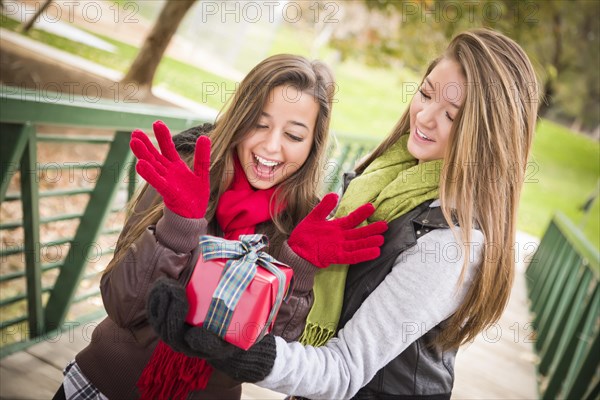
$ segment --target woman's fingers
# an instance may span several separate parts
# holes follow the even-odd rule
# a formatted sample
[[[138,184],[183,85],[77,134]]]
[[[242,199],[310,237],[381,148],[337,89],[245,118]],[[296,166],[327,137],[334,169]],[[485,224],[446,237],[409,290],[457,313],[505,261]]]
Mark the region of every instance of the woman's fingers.
[[[194,173],[202,179],[204,183],[209,183],[210,171],[210,160],[211,142],[209,138],[205,136],[200,136],[197,140],[195,149],[194,162]]]
[[[162,155],[151,141],[147,134],[140,130],[134,130],[132,134],[132,140],[135,139],[139,141],[143,144],[147,151],[152,157],[147,159],[150,162],[163,165],[166,168],[168,168],[170,162]]]
[[[153,127],[154,132],[160,148],[162,155],[170,161],[174,162],[181,159],[175,147],[172,137],[168,128],[162,121],[159,120],[154,122]]]
[[[163,162],[166,161],[156,150],[150,142],[150,149],[148,146],[140,136],[132,136],[130,143],[130,147],[132,151],[138,160],[144,160],[154,166],[154,167],[159,174],[164,175],[167,170],[167,166],[165,166]],[[145,139],[149,142],[148,138]]]
[[[136,165],[136,170],[140,176],[159,192],[162,196],[169,191],[169,186],[167,182],[162,175],[158,173],[152,164],[141,158]]]
[[[345,237],[350,240],[363,238],[374,235],[379,235],[387,231],[388,227],[386,221],[378,221],[362,227],[356,228],[350,230],[346,233]]]
[[[382,235],[374,235],[367,237],[363,238],[344,242],[343,246],[346,251],[351,252],[357,250],[374,248],[378,248],[382,246],[384,242],[384,239]]]
[[[344,217],[338,219],[338,222],[342,228],[347,229],[353,228],[360,224],[364,221],[370,216],[374,213],[375,209],[373,205],[368,203],[359,207],[348,215]]]
[[[314,220],[325,220],[336,206],[338,201],[339,196],[335,193],[328,193],[320,202],[310,213],[307,217],[309,217]]]

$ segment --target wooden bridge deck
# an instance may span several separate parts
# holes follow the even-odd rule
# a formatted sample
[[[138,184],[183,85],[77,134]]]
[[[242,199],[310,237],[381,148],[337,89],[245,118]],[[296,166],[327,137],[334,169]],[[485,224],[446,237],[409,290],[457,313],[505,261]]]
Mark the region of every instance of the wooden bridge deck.
[[[530,325],[523,268],[520,264],[508,308],[497,325],[480,334],[475,342],[460,349],[457,358],[455,384],[452,399],[538,399],[532,329]],[[56,338],[50,338],[31,347],[24,351],[11,355],[0,360],[0,399],[51,399],[62,380],[62,369],[89,340],[95,323],[88,323],[77,327],[71,333],[67,332]],[[251,385],[244,386],[243,398],[250,400],[284,399],[283,395]]]

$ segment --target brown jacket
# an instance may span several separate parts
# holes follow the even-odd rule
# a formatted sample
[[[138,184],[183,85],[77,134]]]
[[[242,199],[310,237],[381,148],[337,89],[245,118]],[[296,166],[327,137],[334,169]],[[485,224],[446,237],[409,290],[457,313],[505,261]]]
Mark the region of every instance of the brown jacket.
[[[206,219],[189,219],[181,217],[165,209],[164,215],[155,226],[149,226],[130,248],[123,259],[101,278],[101,289],[104,305],[108,315],[93,331],[91,343],[76,356],[76,361],[87,378],[104,394],[110,399],[130,399],[139,397],[136,384],[158,341],[158,337],[146,319],[146,305],[147,295],[154,282],[160,277],[165,276],[179,281],[185,286],[199,255],[198,238],[208,232]],[[291,342],[300,336],[313,300],[312,287],[317,268],[294,253],[285,243],[277,254],[269,253],[282,262],[294,268],[294,286],[287,302],[283,304],[277,317],[273,333]],[[191,398],[230,399],[240,398],[241,385],[215,370],[207,388],[203,393],[197,392]],[[147,190],[135,212],[146,210],[158,198],[155,190]],[[127,230],[137,222],[135,215],[127,221],[117,244],[117,250]],[[263,231],[259,225],[257,232]]]

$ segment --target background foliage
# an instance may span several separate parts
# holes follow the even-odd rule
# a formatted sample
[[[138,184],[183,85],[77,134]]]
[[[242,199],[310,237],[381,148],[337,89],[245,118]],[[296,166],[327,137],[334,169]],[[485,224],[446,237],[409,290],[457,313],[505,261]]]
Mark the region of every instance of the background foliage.
[[[404,66],[414,70],[421,68],[444,49],[449,40],[458,32],[475,27],[487,27],[501,31],[522,45],[534,63],[542,82],[546,101],[540,109],[540,115],[571,123],[588,131],[598,130],[600,107],[600,80],[598,72],[600,57],[600,2],[593,0],[572,0],[528,1],[508,0],[454,1],[439,0],[417,1],[393,0],[364,0],[364,4],[376,17],[371,17],[366,24],[335,34],[331,44],[341,51],[344,58],[358,58],[372,65],[387,66]],[[363,5],[354,3],[355,8]]]

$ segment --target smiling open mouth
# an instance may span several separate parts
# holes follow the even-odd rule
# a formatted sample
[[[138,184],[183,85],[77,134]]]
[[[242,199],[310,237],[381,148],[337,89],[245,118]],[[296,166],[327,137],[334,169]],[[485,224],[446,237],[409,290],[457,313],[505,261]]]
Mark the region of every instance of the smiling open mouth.
[[[263,177],[272,176],[277,168],[284,164],[283,162],[270,160],[266,159],[255,154],[252,154],[256,162],[255,167],[258,177]]]
[[[427,141],[431,142],[435,142],[435,140],[431,139],[423,133],[417,128],[416,129],[416,135],[420,138]]]

